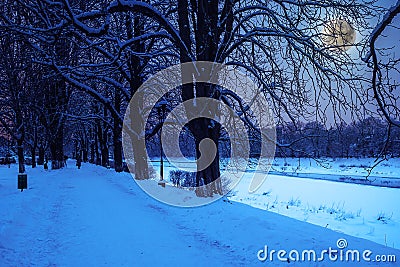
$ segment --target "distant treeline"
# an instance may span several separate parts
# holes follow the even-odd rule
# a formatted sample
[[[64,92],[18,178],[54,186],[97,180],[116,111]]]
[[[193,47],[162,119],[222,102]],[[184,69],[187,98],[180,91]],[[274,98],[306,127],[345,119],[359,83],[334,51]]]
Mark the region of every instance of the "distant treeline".
[[[287,147],[283,146],[277,147],[276,156],[281,157],[329,157],[333,158],[366,157],[374,157],[378,156],[382,153],[394,157],[400,157],[400,128],[393,126],[389,128],[387,123],[378,119],[371,117],[360,121],[349,124],[343,123],[334,127],[327,128],[322,124],[317,122],[289,124],[277,127],[277,141],[282,145],[291,145]]]
[[[339,158],[362,157],[374,157],[378,156],[382,153],[394,157],[400,157],[400,128],[392,126],[389,132],[387,123],[378,119],[371,117],[360,121],[349,124],[343,123],[339,125],[327,128],[321,123],[315,122],[303,123],[305,122],[289,123],[282,125],[277,125],[276,130],[277,138],[276,157],[324,157]],[[180,144],[181,152],[186,156],[191,157],[195,157],[194,142],[190,136],[184,131],[181,133]],[[155,158],[160,156],[159,141],[158,134],[147,144],[148,153],[150,157]],[[226,135],[222,134],[223,139],[219,143],[219,152],[221,157],[229,157],[230,151],[230,144]],[[250,138],[251,157],[255,157],[259,152],[259,142],[253,133],[249,135],[254,137]]]
[[[383,153],[392,157],[400,157],[400,127],[392,126],[389,130],[387,122],[371,117],[360,121],[349,124],[343,123],[334,127],[327,128],[323,124],[316,122],[305,123],[301,122],[278,125],[276,129],[277,138],[276,157],[325,157],[338,158],[361,157],[376,157]],[[180,136],[180,147],[182,154],[188,157],[195,157],[195,146],[193,138],[187,131],[183,130]],[[147,149],[148,153],[151,158],[158,158],[160,155],[160,150],[159,133],[147,141]],[[222,132],[219,144],[219,152],[222,159],[230,156],[230,143],[229,138],[225,132]],[[0,136],[0,156],[4,156],[7,153],[15,154],[15,142],[10,142],[2,136]],[[259,141],[254,133],[250,133],[250,149],[251,157],[256,157],[259,153]],[[96,162],[93,160],[87,160],[88,157],[94,158],[90,150],[85,152],[84,161]],[[108,146],[106,151],[112,151],[112,146]],[[64,141],[68,144],[68,139]]]

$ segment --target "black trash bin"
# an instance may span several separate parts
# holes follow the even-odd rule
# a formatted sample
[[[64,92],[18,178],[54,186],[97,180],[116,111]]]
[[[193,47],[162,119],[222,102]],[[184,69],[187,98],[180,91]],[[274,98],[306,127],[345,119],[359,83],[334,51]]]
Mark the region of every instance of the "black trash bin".
[[[21,191],[22,193],[23,189],[27,189],[27,174],[24,173],[20,174],[22,173],[18,174],[18,189],[22,190]]]

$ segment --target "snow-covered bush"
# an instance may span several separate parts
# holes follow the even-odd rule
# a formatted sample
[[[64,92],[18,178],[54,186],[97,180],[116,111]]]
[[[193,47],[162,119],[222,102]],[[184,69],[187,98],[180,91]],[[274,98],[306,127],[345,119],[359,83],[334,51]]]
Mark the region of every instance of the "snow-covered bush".
[[[171,170],[169,174],[170,180],[175,186],[190,187],[195,187],[196,185],[196,173],[192,172],[187,172],[180,170]]]

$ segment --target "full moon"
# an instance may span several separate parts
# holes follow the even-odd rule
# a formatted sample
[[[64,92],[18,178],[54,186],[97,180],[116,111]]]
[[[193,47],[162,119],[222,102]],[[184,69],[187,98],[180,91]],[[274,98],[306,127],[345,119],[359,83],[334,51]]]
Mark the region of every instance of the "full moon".
[[[326,23],[322,32],[322,40],[325,45],[329,47],[333,50],[338,50],[345,51],[349,49],[354,45],[356,38],[356,32],[352,26],[346,21],[341,19],[336,19],[330,21]]]

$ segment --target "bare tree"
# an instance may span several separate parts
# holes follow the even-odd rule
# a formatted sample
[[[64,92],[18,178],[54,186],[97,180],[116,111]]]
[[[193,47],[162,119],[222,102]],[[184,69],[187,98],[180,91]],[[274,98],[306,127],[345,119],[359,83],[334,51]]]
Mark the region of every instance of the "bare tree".
[[[372,76],[371,80],[373,93],[373,96],[381,112],[387,121],[392,125],[400,127],[399,123],[395,121],[396,117],[398,119],[400,115],[399,94],[398,95],[399,82],[395,77],[400,73],[400,59],[394,50],[396,44],[385,45],[384,47],[380,47],[377,43],[379,39],[384,39],[385,31],[391,28],[393,30],[392,35],[399,30],[398,25],[394,25],[393,20],[400,14],[400,0],[396,4],[389,8],[381,20],[376,26],[371,33],[367,48],[366,47],[367,53],[363,59],[372,70]]]
[[[1,55],[0,60],[0,78],[1,82],[0,99],[0,124],[4,127],[7,132],[16,142],[19,167],[19,173],[25,173],[24,158],[24,146],[26,130],[26,114],[29,114],[29,97],[30,84],[32,76],[33,67],[30,57],[28,46],[24,40],[18,37],[18,35],[8,32],[2,27],[0,30],[0,51]],[[17,14],[13,13],[13,10],[5,5],[0,5],[1,13],[11,15],[15,21],[21,23],[23,22],[23,18]]]
[[[329,123],[339,125],[346,120],[344,111],[350,112],[352,119],[364,118],[375,113],[375,107],[368,104],[369,94],[368,83],[363,74],[365,66],[361,59],[362,50],[368,43],[372,46],[370,55],[365,60],[374,59],[374,38],[370,39],[368,34],[374,30],[369,21],[383,10],[372,1],[349,1],[341,0],[303,1],[279,0],[274,1],[252,0],[241,1],[231,0],[209,1],[202,0],[156,1],[90,1],[90,5],[68,0],[38,2],[18,0],[17,5],[34,10],[36,15],[29,18],[30,23],[19,25],[5,15],[1,17],[8,30],[24,36],[37,51],[38,61],[50,68],[69,85],[88,94],[103,105],[105,114],[113,118],[114,149],[119,150],[119,134],[126,105],[144,81],[157,71],[175,63],[205,61],[227,64],[245,73],[258,84],[257,95],[267,99],[279,124],[285,124],[288,120],[294,125],[300,121],[315,121],[317,125]],[[238,95],[227,89],[204,83],[182,85],[180,95],[181,101],[202,97],[218,100],[233,108],[247,127],[259,135],[261,131],[256,124],[256,115],[249,105]],[[199,143],[206,138],[212,139],[217,146],[221,133],[220,125],[207,118],[198,118],[187,125],[195,139],[196,157],[200,158]],[[221,186],[217,179],[220,175],[219,154],[206,169],[197,172],[197,185],[202,179],[206,185],[206,190],[199,194],[209,196],[222,193]],[[135,179],[148,179],[147,159],[144,146],[134,147]],[[385,117],[389,118],[397,107],[393,99],[389,106],[379,89],[379,66],[373,61],[376,71],[374,81],[375,98],[383,111],[390,109]],[[64,35],[67,43],[75,46],[74,61],[57,58],[64,52],[54,48],[55,40]],[[351,32],[323,30],[337,20],[346,21]],[[343,36],[356,33],[360,36],[355,43],[326,41],[343,39],[352,40],[354,36]],[[139,97],[133,107],[138,113],[145,108]],[[290,147],[296,140],[286,143],[277,142],[277,147]],[[147,136],[156,134],[161,125],[155,125]],[[136,117],[134,121],[142,126],[147,123]],[[390,14],[398,14],[395,7]]]
[[[340,43],[327,45],[323,42],[326,35],[322,30],[332,19],[345,18],[356,30],[365,29],[368,20],[374,14],[374,10],[368,7],[370,3],[351,1],[214,1],[178,1],[178,20],[180,35],[186,47],[192,51],[188,54],[181,48],[181,62],[191,61],[193,57],[197,60],[225,63],[236,67],[253,77],[259,85],[262,92],[269,101],[275,115],[281,123],[290,119],[293,123],[312,118],[323,123],[329,119],[340,122],[343,118],[342,110],[350,109],[355,114],[361,109],[357,105],[366,96],[362,85],[362,76],[356,71],[362,67],[362,63],[341,49],[346,44]],[[250,127],[254,128],[252,122],[246,118],[250,114],[244,108],[247,104],[227,90],[220,91],[214,86],[197,84],[195,89],[188,85],[182,87],[182,100],[198,97],[216,98],[231,106],[237,106],[242,118]],[[204,119],[193,122],[190,128],[195,137],[197,147],[202,138],[210,138],[216,143],[220,129],[211,127],[211,122]],[[219,174],[218,160],[215,160],[207,169],[197,174],[199,178],[204,179],[206,184],[212,183]],[[206,194],[220,193],[217,187],[210,188]],[[364,37],[354,48],[361,48],[366,39]],[[288,146],[289,144],[278,144],[278,146]]]

